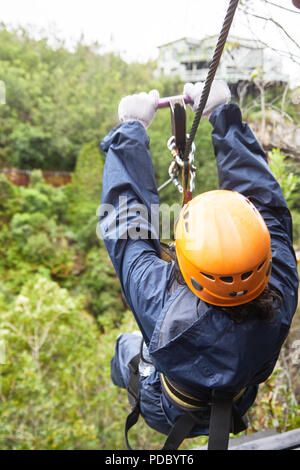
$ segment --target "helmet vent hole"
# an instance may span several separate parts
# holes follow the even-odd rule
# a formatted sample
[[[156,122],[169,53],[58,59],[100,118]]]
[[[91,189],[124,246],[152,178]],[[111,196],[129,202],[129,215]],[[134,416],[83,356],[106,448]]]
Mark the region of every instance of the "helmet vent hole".
[[[185,230],[188,234],[189,232],[189,225],[187,222],[183,225],[185,226]]]
[[[239,297],[246,294],[249,291],[247,290],[242,290],[244,291],[240,291],[238,292],[234,291],[229,294],[230,297]]]
[[[251,275],[253,272],[254,271],[248,271],[250,272],[246,272],[241,275],[241,279],[244,280],[248,279]]]
[[[184,220],[187,220],[189,217],[189,211],[185,212],[184,217],[183,215]]]
[[[222,276],[224,277],[220,277],[220,280],[224,282],[225,283],[232,283],[233,281],[233,277],[231,276]]]
[[[191,278],[191,282],[193,286],[196,290],[200,291],[204,288],[192,277]]]
[[[266,262],[266,258],[258,267],[257,270],[260,271],[265,263]]]
[[[202,275],[211,280],[214,280],[214,276],[208,274],[203,272],[201,272]]]

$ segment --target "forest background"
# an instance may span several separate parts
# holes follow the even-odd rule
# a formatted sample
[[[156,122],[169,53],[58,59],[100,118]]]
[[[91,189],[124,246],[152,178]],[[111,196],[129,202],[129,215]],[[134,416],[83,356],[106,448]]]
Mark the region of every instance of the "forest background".
[[[26,29],[8,30],[3,23],[0,29],[0,79],[5,85],[5,103],[0,104],[0,168],[31,170],[30,185],[26,187],[13,186],[4,174],[0,175],[0,449],[124,449],[123,427],[129,408],[126,392],[113,386],[110,379],[110,364],[116,338],[120,333],[137,329],[134,319],[123,300],[120,286],[103,244],[96,235],[97,211],[100,203],[104,157],[99,148],[99,142],[118,123],[117,109],[121,96],[156,88],[163,97],[182,93],[183,85],[177,77],[155,78],[155,62],[128,64],[116,54],[100,52],[96,44],[88,46],[79,41],[73,53],[67,50],[62,42],[51,48],[47,39],[34,40]],[[272,427],[282,432],[300,426],[299,404],[300,384],[296,371],[300,361],[299,342],[300,319],[297,311],[292,329],[273,374],[261,387],[257,401],[249,413],[249,433]],[[293,158],[285,156],[280,149],[274,148],[268,153],[272,170],[279,180],[293,215],[295,250],[300,248],[300,170]],[[212,126],[203,118],[196,137],[196,194],[219,186],[210,134]],[[154,169],[158,186],[167,179],[170,157],[166,144],[171,132],[169,110],[160,110],[149,130]],[[292,99],[296,91],[277,87],[264,90],[264,102],[266,111],[269,103],[297,127],[300,120],[300,105]],[[153,449],[161,447],[165,437],[149,429],[141,420],[131,433],[133,447]],[[257,93],[245,97],[242,104],[243,119],[255,125],[263,120],[268,123],[268,113],[262,114],[262,96],[257,86]],[[45,183],[41,170],[72,171],[72,183],[56,188]],[[179,192],[170,185],[161,192],[161,203],[171,204],[180,202]],[[205,437],[186,441],[181,448],[192,448],[204,442]],[[188,129],[194,114],[188,109]]]

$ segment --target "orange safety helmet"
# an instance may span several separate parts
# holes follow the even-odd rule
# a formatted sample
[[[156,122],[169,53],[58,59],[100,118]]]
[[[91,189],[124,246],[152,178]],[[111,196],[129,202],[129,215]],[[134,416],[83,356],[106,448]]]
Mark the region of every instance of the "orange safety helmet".
[[[235,191],[217,190],[204,193],[196,197],[185,205],[182,209],[175,230],[176,253],[181,272],[188,286],[201,299],[216,306],[232,306],[244,304],[258,297],[267,285],[271,274],[272,259],[270,235],[264,220],[256,208],[247,198]]]

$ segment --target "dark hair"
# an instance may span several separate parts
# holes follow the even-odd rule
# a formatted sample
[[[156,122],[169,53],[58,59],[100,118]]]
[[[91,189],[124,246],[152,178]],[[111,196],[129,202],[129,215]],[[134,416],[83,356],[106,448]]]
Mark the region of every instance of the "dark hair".
[[[259,319],[264,322],[270,322],[274,319],[276,311],[282,305],[282,297],[280,293],[268,285],[259,296],[253,300],[243,305],[226,307],[220,307],[223,312],[233,321],[236,323],[240,323],[255,319]],[[175,271],[175,278],[178,284],[182,285],[186,284],[179,267],[177,259],[176,258],[174,267]]]
[[[242,323],[254,319],[258,319],[264,322],[270,322],[274,320],[275,314],[277,309],[281,307],[282,301],[282,297],[280,293],[271,287],[272,286],[267,285],[263,291],[258,297],[251,301],[245,304],[237,306],[229,307],[222,307],[222,311],[224,311],[229,318],[236,323]]]
[[[175,278],[176,282],[180,285],[186,285],[186,283],[183,276],[178,263],[177,257],[175,255],[174,262],[175,260],[174,268]]]

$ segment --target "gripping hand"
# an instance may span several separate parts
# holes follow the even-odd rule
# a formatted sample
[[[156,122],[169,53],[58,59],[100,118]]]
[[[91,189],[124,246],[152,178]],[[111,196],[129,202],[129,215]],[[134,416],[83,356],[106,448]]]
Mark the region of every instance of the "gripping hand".
[[[208,99],[205,107],[203,111],[203,115],[209,118],[209,117],[213,110],[219,106],[219,105],[229,103],[231,99],[231,93],[228,86],[225,81],[219,80],[214,80],[212,83]],[[194,104],[191,106],[194,112],[196,111],[199,105],[203,88],[204,86],[204,82],[197,82],[196,84],[188,83],[184,84],[184,94],[189,96],[193,100]]]
[[[142,92],[142,93],[131,95],[124,97],[120,102],[118,110],[119,119],[121,122],[132,121],[138,121],[143,124],[145,128],[149,127],[155,115],[159,98],[159,92],[156,90],[152,90],[148,93]]]

